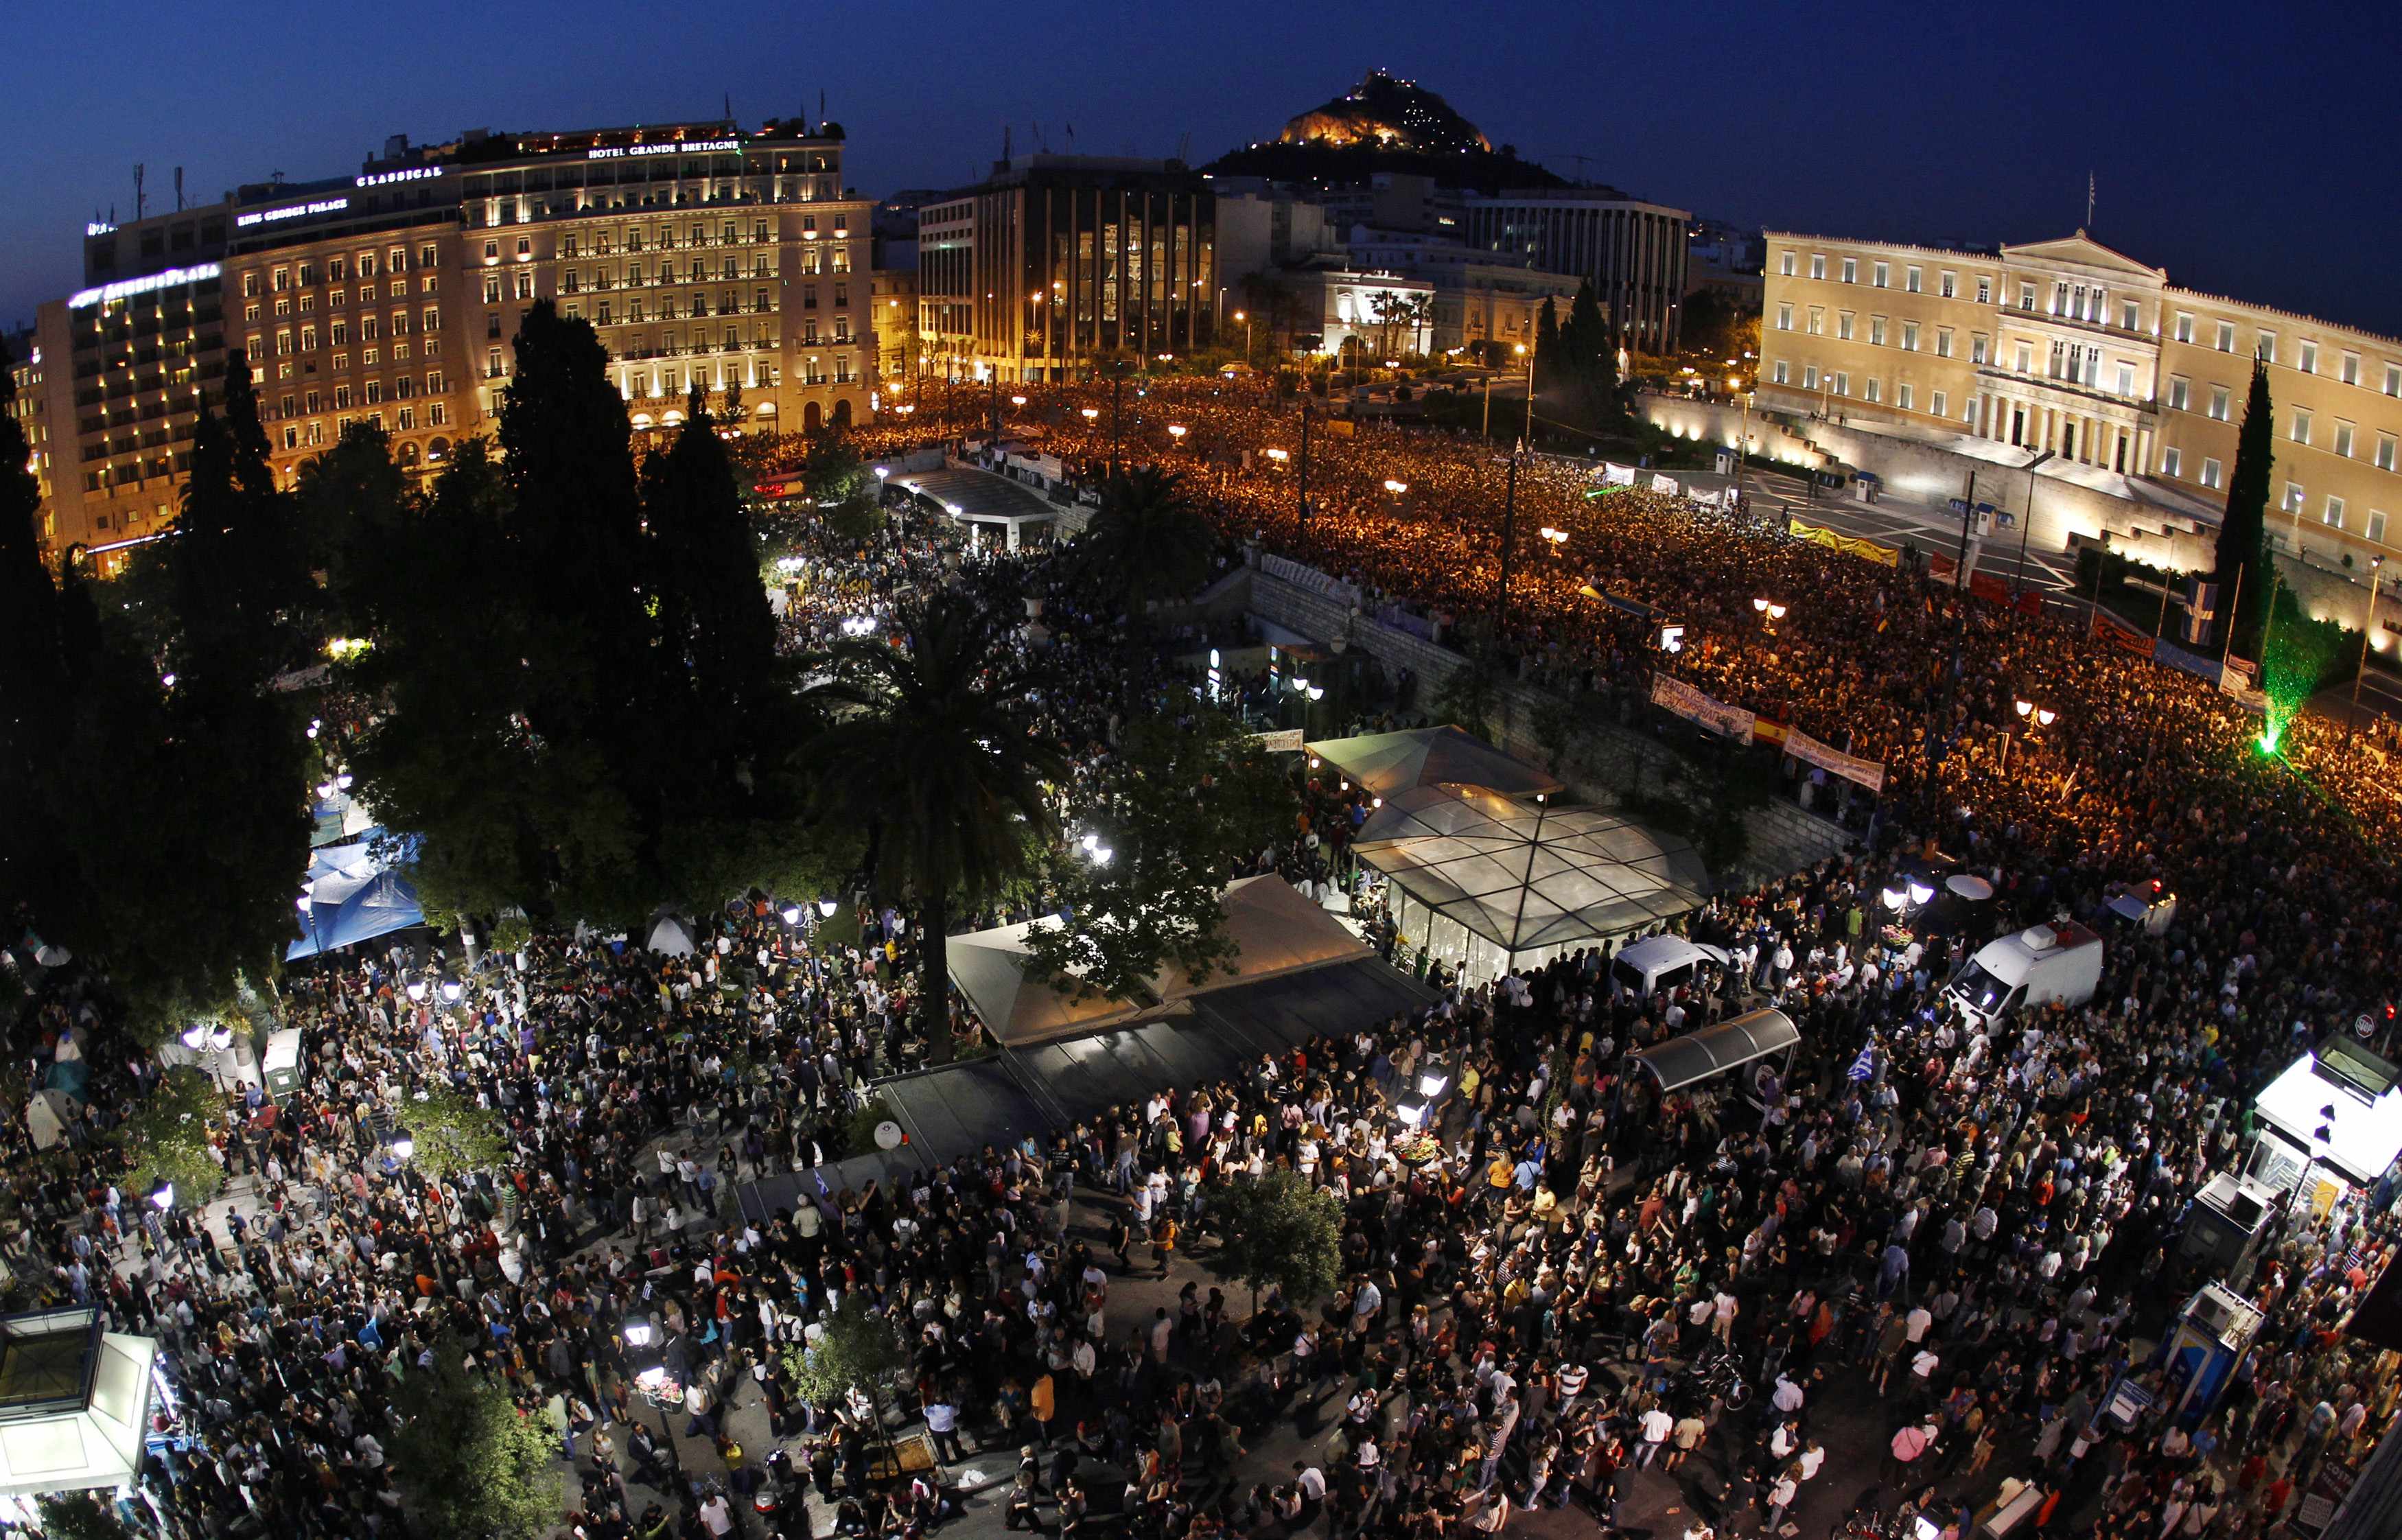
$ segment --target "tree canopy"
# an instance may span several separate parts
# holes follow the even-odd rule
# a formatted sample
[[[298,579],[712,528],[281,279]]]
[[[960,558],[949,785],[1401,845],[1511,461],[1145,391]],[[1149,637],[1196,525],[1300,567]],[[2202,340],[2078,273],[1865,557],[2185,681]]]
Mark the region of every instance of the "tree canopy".
[[[2264,626],[2269,617],[2274,570],[2265,527],[2273,462],[2273,414],[2265,363],[2256,357],[2233,464],[2229,477],[2226,508],[2216,541],[2214,581],[2218,584],[2223,639],[2231,637],[2236,655],[2260,659]]]
[[[502,1377],[464,1368],[470,1346],[464,1340],[445,1332],[430,1349],[430,1363],[411,1367],[394,1397],[397,1423],[388,1453],[393,1476],[404,1497],[412,1531],[432,1540],[540,1540],[550,1533],[563,1512],[553,1441],[544,1424],[520,1413]]]
[[[1210,1188],[1208,1200],[1207,1224],[1222,1244],[1209,1261],[1214,1270],[1250,1287],[1255,1298],[1263,1289],[1276,1288],[1297,1309],[1332,1292],[1341,1272],[1342,1209],[1332,1190],[1314,1187],[1292,1171],[1277,1167],[1256,1179]]]

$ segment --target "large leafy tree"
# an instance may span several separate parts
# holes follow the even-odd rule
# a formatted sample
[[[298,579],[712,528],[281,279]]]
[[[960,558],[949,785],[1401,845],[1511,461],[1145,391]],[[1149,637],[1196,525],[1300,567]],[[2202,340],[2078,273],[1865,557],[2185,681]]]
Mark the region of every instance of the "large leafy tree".
[[[830,675],[808,693],[834,719],[809,746],[807,760],[817,769],[820,810],[867,830],[873,873],[884,891],[915,901],[921,970],[920,1020],[929,1043],[947,1042],[947,926],[956,906],[975,907],[1028,869],[1056,831],[1043,782],[1067,778],[1058,752],[1031,735],[1019,707],[1028,682],[1011,665],[1014,639],[1000,618],[964,594],[943,590],[903,611],[898,644],[876,637],[839,642],[825,664]]]
[[[7,661],[0,669],[0,908],[11,899],[33,905],[37,922],[58,907],[54,896],[67,877],[69,856],[47,810],[53,787],[49,772],[55,766],[68,723],[67,658],[62,653],[61,598],[37,545],[40,494],[21,425],[9,410],[15,382],[5,343],[0,343],[0,657]]]
[[[1213,1187],[1208,1190],[1205,1222],[1221,1244],[1209,1260],[1213,1270],[1250,1287],[1254,1312],[1261,1289],[1277,1288],[1293,1307],[1300,1310],[1332,1291],[1341,1273],[1342,1205],[1330,1190],[1314,1187],[1291,1171],[1275,1168],[1257,1180]]]
[[[1140,635],[1149,602],[1192,590],[1208,575],[1216,546],[1212,529],[1187,496],[1182,475],[1153,466],[1139,466],[1114,478],[1104,488],[1101,504],[1072,549],[1101,586],[1122,597],[1134,632]]]
[[[347,667],[353,684],[383,708],[354,747],[352,761],[361,788],[387,828],[415,836],[406,852],[427,913],[489,914],[515,906],[539,916],[629,915],[657,896],[641,873],[632,810],[599,737],[576,731],[574,708],[582,666],[559,626],[534,615],[517,585],[510,541],[515,500],[485,440],[460,444],[423,508],[360,521],[366,554],[348,564],[355,575],[342,610],[369,649]],[[537,701],[547,702],[564,726],[535,717]]]
[[[1290,828],[1297,805],[1291,782],[1275,763],[1231,718],[1205,708],[1182,719],[1142,713],[1126,726],[1119,750],[1084,781],[1070,836],[1077,846],[1061,876],[1064,920],[1030,932],[1026,941],[1034,971],[1078,994],[1140,999],[1153,976],[1171,970],[1203,981],[1236,960],[1222,898],[1224,884],[1249,859]]]
[[[394,1398],[398,1422],[389,1451],[392,1473],[404,1497],[412,1531],[432,1540],[537,1540],[551,1533],[562,1516],[561,1493],[554,1465],[557,1449],[542,1423],[522,1413],[500,1377],[464,1368],[469,1343],[446,1332],[430,1350],[431,1363],[411,1368]]]
[[[2265,527],[2273,462],[2273,415],[2265,364],[2256,357],[2234,461],[2229,479],[2226,507],[2216,543],[2214,580],[2218,585],[2223,639],[2231,637],[2237,654],[2259,658],[2262,627],[2270,611],[2273,569]]]
[[[1629,408],[1617,366],[1618,337],[1589,282],[1580,286],[1566,321],[1560,327],[1556,356],[1545,359],[1546,373],[1562,387],[1562,419],[1579,427],[1596,433],[1615,433],[1625,426]]]

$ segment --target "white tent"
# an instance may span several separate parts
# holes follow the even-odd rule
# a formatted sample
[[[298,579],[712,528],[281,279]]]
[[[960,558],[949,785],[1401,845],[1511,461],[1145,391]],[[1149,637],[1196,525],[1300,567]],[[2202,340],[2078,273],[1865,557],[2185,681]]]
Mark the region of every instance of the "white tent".
[[[140,1467],[147,1429],[157,1345],[149,1339],[103,1330],[96,1310],[66,1309],[0,1317],[0,1495],[22,1495],[113,1487],[131,1481]]]
[[[661,914],[655,917],[647,932],[646,945],[650,951],[670,956],[691,956],[695,951],[694,938],[689,926],[680,917],[670,914]]]
[[[1237,951],[1230,965],[1196,983],[1180,970],[1166,970],[1149,980],[1143,999],[1121,999],[1097,995],[1081,998],[1028,977],[1026,936],[1037,927],[1056,928],[1052,917],[949,938],[946,950],[949,976],[999,1041],[1012,1047],[1119,1025],[1140,1018],[1166,1014],[1194,997],[1234,985],[1364,958],[1374,953],[1335,919],[1279,877],[1261,876],[1237,880],[1223,894],[1228,933]]]
[[[1392,909],[1406,943],[1484,979],[1497,978],[1512,967],[1539,967],[1567,951],[1699,908],[1709,885],[1705,869],[1690,843],[1653,832],[1621,814],[1598,808],[1521,804],[1480,788],[1424,785],[1397,793],[1362,827],[1354,847],[1360,861],[1385,875],[1396,890]]]

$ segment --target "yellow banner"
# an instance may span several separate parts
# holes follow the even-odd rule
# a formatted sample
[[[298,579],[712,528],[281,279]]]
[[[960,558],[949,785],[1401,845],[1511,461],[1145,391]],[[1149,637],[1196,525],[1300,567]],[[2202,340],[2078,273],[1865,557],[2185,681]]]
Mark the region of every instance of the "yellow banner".
[[[1897,550],[1865,539],[1847,536],[1831,528],[1811,526],[1796,518],[1788,518],[1788,532],[1794,537],[1835,551],[1892,567],[1898,566],[1898,554]]]

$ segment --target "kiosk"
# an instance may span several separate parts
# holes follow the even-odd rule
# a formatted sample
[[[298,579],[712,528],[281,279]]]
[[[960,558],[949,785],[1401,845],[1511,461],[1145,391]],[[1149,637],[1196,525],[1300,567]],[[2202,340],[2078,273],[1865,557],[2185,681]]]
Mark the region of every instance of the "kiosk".
[[[2154,1365],[2163,1369],[2160,1397],[2164,1413],[2188,1427],[2198,1426],[2220,1400],[2263,1324],[2263,1313],[2216,1282],[2206,1286],[2193,1297],[2160,1349]]]

